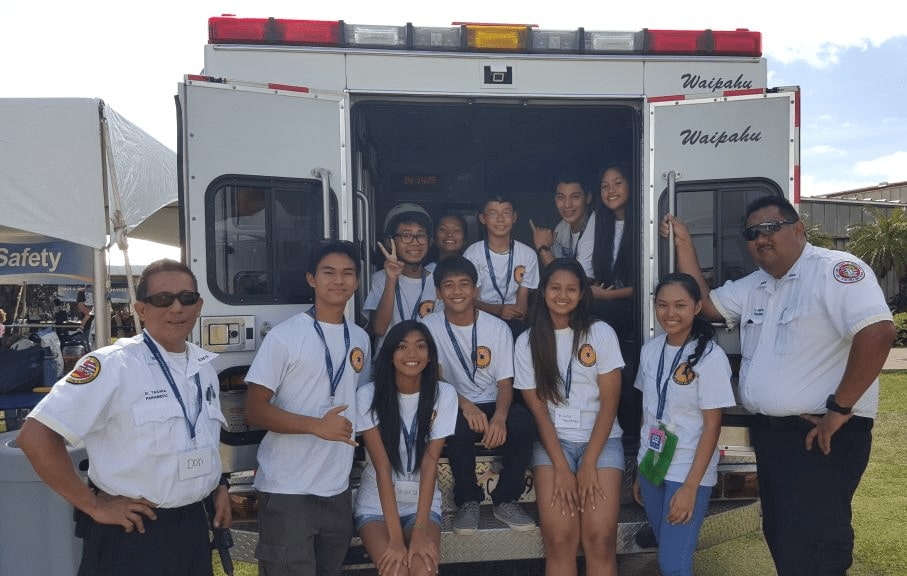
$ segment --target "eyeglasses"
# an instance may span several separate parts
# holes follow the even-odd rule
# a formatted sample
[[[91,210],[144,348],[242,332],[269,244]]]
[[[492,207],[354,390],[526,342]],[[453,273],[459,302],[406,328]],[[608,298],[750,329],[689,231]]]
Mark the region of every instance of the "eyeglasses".
[[[150,304],[155,307],[160,308],[166,308],[171,306],[175,300],[179,301],[182,306],[191,306],[196,304],[200,298],[200,293],[192,291],[183,291],[176,294],[168,292],[162,292],[145,297],[141,299],[142,302]]]
[[[503,218],[503,219],[508,220],[512,219],[514,215],[514,211],[510,210],[497,211],[495,210],[488,210],[483,212],[485,216],[490,219],[495,220]]]
[[[742,232],[743,238],[747,241],[754,241],[761,235],[768,237],[780,230],[782,226],[795,223],[799,220],[793,219],[794,220],[788,219],[788,220],[765,222],[747,227]]]
[[[400,239],[403,244],[411,244],[414,242],[418,244],[425,244],[428,239],[428,235],[424,233],[411,233],[413,232],[401,232],[403,233],[394,234],[394,236]]]

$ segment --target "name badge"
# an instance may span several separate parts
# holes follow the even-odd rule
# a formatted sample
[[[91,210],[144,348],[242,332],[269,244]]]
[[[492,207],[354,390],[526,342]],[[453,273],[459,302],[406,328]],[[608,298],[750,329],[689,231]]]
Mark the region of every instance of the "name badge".
[[[397,480],[394,485],[396,498],[398,502],[407,503],[417,503],[419,494],[419,482],[403,480]]]
[[[182,452],[178,455],[179,461],[179,480],[186,480],[210,474],[212,469],[212,451],[210,447],[206,447]]]
[[[581,426],[581,410],[578,408],[573,408],[559,407],[555,409],[555,427],[559,429],[579,429]]]
[[[664,448],[666,437],[666,432],[658,427],[652,427],[650,430],[648,440],[648,448],[654,452],[661,453]]]

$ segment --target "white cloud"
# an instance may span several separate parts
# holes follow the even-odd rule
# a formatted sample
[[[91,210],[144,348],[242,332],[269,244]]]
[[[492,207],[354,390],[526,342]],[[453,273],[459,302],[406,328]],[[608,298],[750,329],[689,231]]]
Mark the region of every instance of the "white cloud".
[[[804,175],[801,179],[801,196],[804,197],[841,192],[869,186],[876,184],[876,182],[872,182],[852,180],[819,179],[812,175]]]
[[[854,165],[854,172],[860,175],[870,178],[877,178],[881,181],[894,182],[907,181],[907,151],[896,151],[896,152],[870,160],[860,161]]]
[[[820,156],[826,158],[842,158],[847,156],[847,151],[832,146],[824,145],[817,145],[801,150],[801,157],[818,157]]]

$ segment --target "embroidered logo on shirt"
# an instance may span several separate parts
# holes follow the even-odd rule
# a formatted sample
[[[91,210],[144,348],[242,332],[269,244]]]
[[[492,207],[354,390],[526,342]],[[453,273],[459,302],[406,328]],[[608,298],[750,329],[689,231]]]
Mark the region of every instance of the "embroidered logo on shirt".
[[[673,374],[672,380],[679,385],[689,385],[696,377],[695,372],[690,368],[686,362],[682,362],[677,368]]]
[[[101,363],[95,356],[85,356],[66,378],[66,382],[77,385],[85,384],[90,382],[97,378],[101,370]]]
[[[519,265],[514,268],[513,274],[513,278],[516,283],[521,285],[523,281],[526,267],[523,265]]]
[[[861,266],[857,263],[852,261],[842,261],[835,265],[833,273],[834,277],[838,282],[845,283],[854,283],[862,280],[865,276],[865,272]]]
[[[476,350],[476,364],[478,367],[483,369],[488,367],[490,364],[492,359],[492,355],[491,351],[488,347],[484,346],[478,346]]]
[[[577,354],[577,357],[579,361],[583,366],[588,367],[595,365],[597,358],[595,350],[590,344],[586,343],[581,346]]]
[[[423,318],[434,311],[435,303],[433,300],[424,300],[419,306],[418,313],[420,318]]]
[[[364,353],[362,349],[357,347],[350,351],[349,360],[350,364],[356,373],[360,373],[364,366]]]

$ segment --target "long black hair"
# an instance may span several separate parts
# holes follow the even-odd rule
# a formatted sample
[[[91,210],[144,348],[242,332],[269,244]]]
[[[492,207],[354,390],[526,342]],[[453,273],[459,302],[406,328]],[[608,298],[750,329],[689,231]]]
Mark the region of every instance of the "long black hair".
[[[569,325],[573,330],[573,340],[571,358],[576,355],[581,341],[587,336],[592,323],[596,320],[591,316],[592,300],[591,291],[587,277],[581,265],[573,258],[557,258],[543,269],[538,288],[534,294],[529,316],[529,341],[536,384],[536,394],[542,400],[558,404],[562,402],[563,398],[559,385],[562,381],[557,362],[555,331],[545,296],[547,285],[554,273],[560,271],[566,271],[574,275],[579,281],[581,294],[577,307],[569,314]]]
[[[428,329],[422,324],[413,320],[404,320],[391,328],[387,334],[377,359],[374,382],[375,390],[370,410],[377,418],[380,435],[392,468],[399,473],[404,472],[399,449],[402,431],[396,374],[393,357],[400,342],[411,332],[419,332],[424,338],[428,347],[428,364],[421,374],[420,393],[417,411],[417,428],[414,471],[420,464],[430,435],[434,406],[438,393],[439,373],[437,347]]]
[[[596,235],[593,253],[593,269],[596,281],[605,286],[612,286],[619,288],[631,285],[632,265],[631,251],[632,235],[628,225],[634,221],[633,202],[635,191],[630,171],[623,165],[618,163],[608,163],[599,171],[596,186],[600,188],[602,178],[609,169],[618,171],[626,183],[628,191],[627,201],[624,207],[624,232],[621,238],[616,260],[614,257],[615,213],[602,203],[600,191],[597,197],[595,213],[596,217],[595,229]]]
[[[688,374],[707,351],[707,347],[716,335],[712,323],[697,315],[693,319],[689,340],[696,340],[696,346],[693,353],[689,355],[686,361],[686,370]],[[686,273],[676,272],[663,277],[658,283],[655,289],[655,297],[657,297],[663,287],[674,284],[681,286],[696,304],[702,300],[701,291],[695,279]]]

